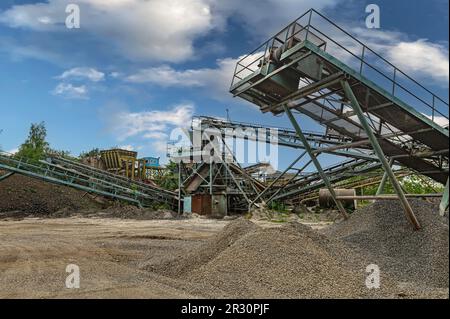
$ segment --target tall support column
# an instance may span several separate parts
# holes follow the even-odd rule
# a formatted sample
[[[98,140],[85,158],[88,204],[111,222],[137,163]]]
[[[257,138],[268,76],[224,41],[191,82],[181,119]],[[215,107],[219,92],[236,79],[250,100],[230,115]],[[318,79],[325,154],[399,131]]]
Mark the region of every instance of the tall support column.
[[[291,111],[286,104],[283,104],[283,107],[291,122],[296,132],[304,147],[306,152],[308,153],[318,172],[328,189],[338,209],[345,219],[347,219],[348,215],[343,206],[341,202],[336,199],[336,195],[334,190],[327,176],[324,172],[312,149],[302,131],[298,123],[293,115]]]
[[[368,123],[363,113],[363,111],[352,90],[351,87],[347,81],[341,81],[341,84],[345,92],[346,97],[350,100],[352,106],[354,111],[358,117],[359,120],[372,145],[374,150],[382,164],[382,165],[390,180],[403,206],[406,215],[409,220],[413,225],[416,230],[418,230],[421,228],[420,224],[415,215],[403,191],[401,186],[394,175],[381,147],[376,137]]]
[[[447,179],[446,185],[444,190],[442,199],[441,201],[439,211],[440,209],[440,215],[443,216],[444,216],[446,210],[449,206],[449,179]]]
[[[387,172],[384,172],[382,179],[376,193],[376,195],[381,195],[384,190],[386,182],[388,178],[388,176]],[[391,167],[391,169],[394,162],[394,160],[392,157],[389,161],[389,167]]]

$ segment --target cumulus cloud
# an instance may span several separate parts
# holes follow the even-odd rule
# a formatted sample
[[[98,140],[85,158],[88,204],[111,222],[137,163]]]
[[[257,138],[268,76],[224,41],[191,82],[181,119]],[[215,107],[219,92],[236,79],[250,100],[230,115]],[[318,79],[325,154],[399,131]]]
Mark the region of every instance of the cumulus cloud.
[[[180,128],[185,128],[190,125],[194,111],[194,105],[189,103],[182,103],[174,106],[166,110],[151,110],[139,112],[131,112],[127,110],[118,110],[114,111],[109,107],[105,110],[104,115],[110,117],[107,119],[107,125],[110,132],[115,136],[117,140],[122,142],[132,140],[136,142],[137,139],[146,144],[145,149],[158,154],[164,157],[166,154],[169,137],[172,130]],[[133,150],[138,150],[144,148],[143,145],[137,148],[130,144],[123,144],[122,148]]]
[[[117,148],[130,151],[134,151],[135,149],[133,145],[128,144],[126,145],[121,145]]]
[[[214,21],[210,6],[211,0],[80,0],[81,27],[79,31],[96,37],[100,39],[107,38],[109,43],[125,57],[135,60],[147,60],[180,61],[192,57],[194,51],[193,42],[197,37],[204,35],[215,27]],[[0,22],[12,27],[44,32],[68,32],[64,25],[66,16],[64,12],[66,5],[73,1],[63,0],[50,0],[46,3],[16,5],[0,14]]]
[[[439,81],[448,82],[449,80],[449,53],[448,48],[438,44],[432,43],[424,39],[411,42],[400,42],[397,44],[393,44],[388,53],[390,60],[401,69],[415,74],[420,73],[427,75]]]
[[[121,54],[131,60],[152,60],[174,62],[182,61],[192,58],[195,52],[194,41],[212,32],[225,31],[229,19],[237,19],[246,26],[249,34],[260,36],[266,36],[277,30],[287,21],[294,18],[311,7],[318,9],[334,5],[341,0],[283,0],[257,0],[247,1],[229,0],[225,1],[221,0],[79,0],[81,16],[81,28],[76,31],[102,39],[107,38],[109,43]],[[41,32],[70,32],[65,27],[65,6],[73,1],[67,0],[49,0],[43,3],[16,5],[0,13],[0,22],[12,28],[19,28]],[[216,43],[217,48],[221,48],[221,44]]]
[[[114,132],[119,140],[125,140],[131,137],[138,136],[150,138],[166,138],[167,136],[166,130],[176,127],[184,127],[190,125],[191,120],[194,110],[194,105],[187,103],[177,105],[167,110],[156,110],[137,112],[131,112],[123,110],[112,114],[109,120],[109,126]]]
[[[156,67],[142,69],[126,77],[124,81],[135,83],[149,83],[165,87],[209,88],[205,91],[211,97],[220,100],[228,99],[232,96],[228,92],[237,62],[246,56],[242,56],[237,58],[226,58],[217,60],[215,67],[210,68],[188,69],[177,69],[168,65],[164,65]],[[253,61],[262,56],[262,53],[256,53],[245,58],[243,62]],[[245,68],[239,76],[244,77],[250,73]],[[258,65],[255,62],[254,66]]]
[[[438,43],[433,43],[426,39],[411,40],[406,34],[400,32],[385,30],[368,29],[359,27],[352,27],[352,25],[344,25],[344,29],[351,30],[352,34],[365,44],[408,75],[420,79],[430,79],[442,85],[448,85],[449,77],[449,55],[448,46]],[[334,39],[343,45],[357,56],[361,56],[362,47],[347,36],[343,34],[330,31]],[[328,49],[330,52],[345,62],[351,64],[350,60],[357,64],[359,63],[351,55],[332,45]],[[393,68],[371,53],[366,51],[366,59],[376,66],[392,73]]]
[[[85,85],[76,86],[70,83],[60,83],[50,92],[54,95],[57,96],[61,96],[68,99],[87,99],[88,97],[88,91]]]
[[[77,79],[85,79],[89,80],[93,82],[98,82],[104,80],[105,74],[93,68],[87,67],[78,67],[65,71],[59,76],[55,77],[58,79],[66,79],[70,78]]]

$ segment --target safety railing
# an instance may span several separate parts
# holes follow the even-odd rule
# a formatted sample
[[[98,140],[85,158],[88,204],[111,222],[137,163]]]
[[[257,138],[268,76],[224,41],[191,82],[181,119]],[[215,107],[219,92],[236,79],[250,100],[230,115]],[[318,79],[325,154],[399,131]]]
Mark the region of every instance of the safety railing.
[[[383,89],[388,93],[414,108],[441,126],[448,126],[449,112],[449,103],[408,75],[385,58],[332,21],[314,9],[310,9],[256,49],[239,60],[236,64],[234,75],[232,81],[231,88],[261,68],[271,58],[273,50],[284,45],[289,47],[293,39],[311,42],[327,52],[351,68]]]

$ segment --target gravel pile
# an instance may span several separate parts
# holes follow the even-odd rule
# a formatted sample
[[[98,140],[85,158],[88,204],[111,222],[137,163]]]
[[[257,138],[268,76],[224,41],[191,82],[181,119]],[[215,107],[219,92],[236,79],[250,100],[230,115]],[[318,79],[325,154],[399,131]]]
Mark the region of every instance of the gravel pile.
[[[104,205],[94,200],[84,192],[74,189],[49,183],[16,174],[0,182],[0,218],[5,217],[16,217],[39,216],[46,217],[62,209],[78,210],[87,209],[100,209]]]
[[[316,232],[309,227],[295,222],[276,228],[262,228],[246,220],[240,219],[232,222],[220,233],[206,244],[185,257],[181,256],[177,259],[156,268],[147,269],[194,284],[197,288],[189,293],[206,297],[239,298],[366,298],[392,296],[393,287],[386,278],[383,287],[378,290],[369,290],[365,285],[367,261],[338,241],[334,241]]]
[[[93,216],[110,218],[133,219],[143,220],[162,219],[173,219],[178,217],[178,214],[174,211],[162,209],[158,210],[154,210],[149,208],[140,208],[136,206],[130,205],[123,205],[117,204],[97,212]]]
[[[158,265],[145,265],[145,269],[169,276],[174,277],[181,277],[206,264],[212,260],[229,247],[240,238],[258,229],[258,226],[248,220],[242,219],[238,219],[231,222],[219,233],[211,240],[201,245],[201,247],[192,251],[188,254],[183,256],[178,256],[169,262]]]
[[[414,231],[405,217],[400,201],[378,201],[373,204],[355,212],[348,221],[336,224],[322,231],[331,238],[341,240],[368,256],[371,262],[379,265],[381,272],[386,272],[394,279],[400,282],[407,282],[428,287],[434,287],[449,288],[449,238],[448,221],[438,215],[438,205],[417,199],[409,201],[422,227],[421,231]]]

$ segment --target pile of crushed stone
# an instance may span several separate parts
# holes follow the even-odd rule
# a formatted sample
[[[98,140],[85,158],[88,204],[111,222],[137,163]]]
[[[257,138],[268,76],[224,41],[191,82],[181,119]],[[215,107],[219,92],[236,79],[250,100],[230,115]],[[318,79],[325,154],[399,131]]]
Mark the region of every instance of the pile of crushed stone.
[[[78,210],[85,209],[101,209],[105,205],[94,199],[85,192],[63,186],[53,184],[17,174],[16,174],[0,182],[0,218],[5,217],[18,217],[41,216],[45,217],[54,213],[62,209]]]
[[[145,269],[194,284],[196,289],[188,291],[196,295],[215,298],[376,298],[385,296],[394,297],[395,285],[384,277],[382,287],[377,290],[370,290],[365,286],[367,260],[338,241],[331,240],[306,226],[295,222],[277,228],[262,228],[246,220],[238,219],[226,226],[221,233],[202,246],[186,256],[182,256],[162,265],[149,267],[148,264]]]
[[[160,219],[172,219],[179,218],[178,213],[171,210],[163,209],[156,210],[148,208],[141,208],[131,205],[115,205],[100,211],[95,214],[97,216],[112,218],[131,219],[143,220]]]
[[[443,218],[439,216],[438,204],[417,199],[410,201],[413,210],[422,227],[420,231],[414,231],[404,214],[400,201],[378,201],[353,213],[350,219],[344,222],[333,225],[322,232],[333,239],[339,239],[367,256],[371,262],[378,265],[381,271],[386,273],[399,282],[413,283],[427,287],[449,288],[449,239],[448,218]]]
[[[152,264],[145,264],[142,268],[169,276],[174,277],[182,277],[205,264],[216,257],[234,243],[238,239],[247,234],[258,229],[257,225],[245,219],[237,219],[228,224],[227,226],[212,239],[202,244],[200,248],[193,251],[189,254],[182,256],[178,256],[174,259],[166,263],[154,265]]]
[[[176,212],[164,209],[155,210],[148,208],[141,208],[131,205],[116,203],[106,208],[100,209],[72,210],[68,208],[64,208],[52,214],[52,218],[59,218],[75,216],[80,217],[85,217],[92,218],[90,217],[103,218],[113,218],[128,219],[143,220],[166,219],[173,219],[180,218]]]

